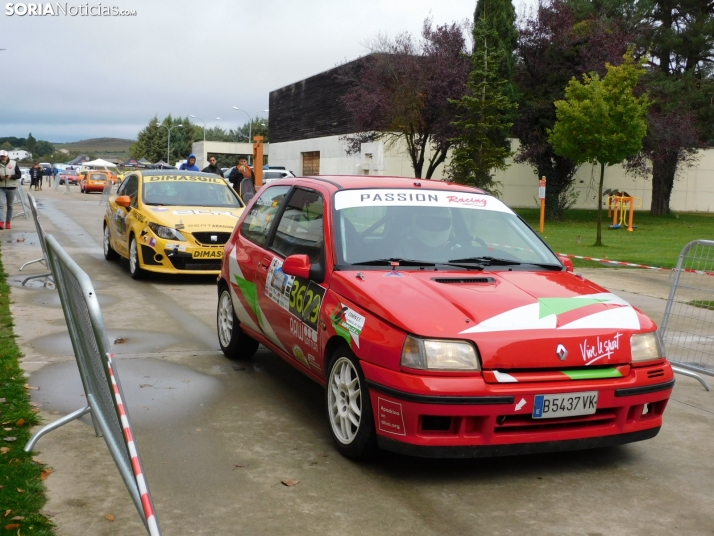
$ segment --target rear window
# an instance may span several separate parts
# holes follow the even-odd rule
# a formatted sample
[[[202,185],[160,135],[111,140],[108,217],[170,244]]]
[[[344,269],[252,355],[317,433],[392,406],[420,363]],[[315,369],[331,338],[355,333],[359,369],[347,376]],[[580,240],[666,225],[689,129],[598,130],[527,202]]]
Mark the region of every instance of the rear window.
[[[92,173],[94,174],[90,174],[90,179],[94,181],[104,181],[106,180],[106,176],[104,174],[96,173]]]

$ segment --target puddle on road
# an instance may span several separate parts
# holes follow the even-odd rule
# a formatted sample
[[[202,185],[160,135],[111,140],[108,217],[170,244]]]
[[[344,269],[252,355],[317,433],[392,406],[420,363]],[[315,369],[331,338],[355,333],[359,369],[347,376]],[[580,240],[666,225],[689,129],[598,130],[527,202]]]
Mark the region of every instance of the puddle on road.
[[[201,409],[201,405],[212,402],[221,392],[221,383],[218,379],[198,372],[186,366],[155,359],[119,359],[115,360],[115,365],[129,410],[132,422],[137,425],[142,425],[173,420],[182,420]],[[41,405],[43,411],[58,412],[57,418],[87,405],[76,362],[70,361],[46,366],[31,375],[27,383],[40,389],[31,392],[33,401]]]
[[[172,346],[183,343],[187,344],[188,340],[165,333],[133,330],[107,330],[108,338],[115,354],[134,354],[151,353],[164,350]],[[29,345],[38,352],[45,355],[61,355],[74,354],[68,331],[40,337],[31,341]],[[124,343],[117,344],[113,342],[118,339],[124,339]]]

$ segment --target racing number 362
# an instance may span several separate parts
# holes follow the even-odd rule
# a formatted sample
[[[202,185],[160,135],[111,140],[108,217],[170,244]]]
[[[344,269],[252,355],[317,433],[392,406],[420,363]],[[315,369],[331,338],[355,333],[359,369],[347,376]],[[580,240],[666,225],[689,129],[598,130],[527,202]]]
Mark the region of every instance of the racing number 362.
[[[311,281],[305,281],[296,277],[293,282],[290,294],[289,309],[291,313],[316,330],[319,317],[320,306],[325,289]]]

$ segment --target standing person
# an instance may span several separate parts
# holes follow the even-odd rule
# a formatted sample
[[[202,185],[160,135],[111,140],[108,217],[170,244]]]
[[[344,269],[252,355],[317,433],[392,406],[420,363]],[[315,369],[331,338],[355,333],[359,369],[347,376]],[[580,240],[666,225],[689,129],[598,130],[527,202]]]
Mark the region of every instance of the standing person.
[[[0,230],[5,229],[11,229],[11,222],[13,214],[13,205],[16,190],[18,186],[18,182],[21,178],[21,172],[15,161],[10,159],[7,150],[0,150]],[[5,218],[3,218],[3,201],[6,207],[5,214]]]
[[[181,165],[179,169],[181,170],[200,171],[200,170],[196,164],[196,158],[195,154],[190,154],[186,162],[182,164]]]
[[[39,164],[35,163],[31,169],[30,172],[31,183],[30,188],[34,188],[34,190],[38,190],[39,185],[42,178],[42,174],[43,172]]]
[[[235,191],[239,194],[243,201],[247,202],[255,195],[255,191],[253,171],[249,166],[246,158],[240,157],[237,165],[231,172],[229,179]]]
[[[223,178],[224,176],[222,169],[217,165],[217,161],[216,157],[212,156],[213,157],[209,157],[209,165],[205,167],[202,171],[218,175]]]

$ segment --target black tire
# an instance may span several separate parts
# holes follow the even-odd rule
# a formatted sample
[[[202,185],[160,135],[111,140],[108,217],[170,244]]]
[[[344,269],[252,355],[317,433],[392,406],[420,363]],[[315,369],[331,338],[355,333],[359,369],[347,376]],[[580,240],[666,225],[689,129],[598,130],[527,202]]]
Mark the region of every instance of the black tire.
[[[247,359],[253,356],[258,350],[259,343],[244,333],[240,327],[240,323],[236,317],[233,307],[231,294],[228,288],[225,284],[221,284],[219,288],[219,296],[217,308],[217,333],[220,347],[225,356],[230,359]]]
[[[377,451],[377,445],[374,418],[369,392],[365,379],[357,358],[349,347],[343,343],[333,354],[329,364],[325,397],[325,404],[330,430],[337,449],[343,455],[354,460],[362,460],[370,457]],[[357,381],[355,385],[359,392],[356,397],[354,388],[350,389],[344,381],[354,382],[355,372]],[[355,417],[355,409],[359,409],[359,417],[357,425],[349,416]]]
[[[113,261],[118,259],[119,255],[111,246],[108,226],[107,226],[105,222],[104,226],[103,247],[104,252],[104,256],[107,261]]]
[[[138,280],[143,278],[146,274],[145,270],[141,269],[140,255],[138,249],[138,245],[133,234],[130,236],[129,259],[129,269],[130,275],[133,279]]]

